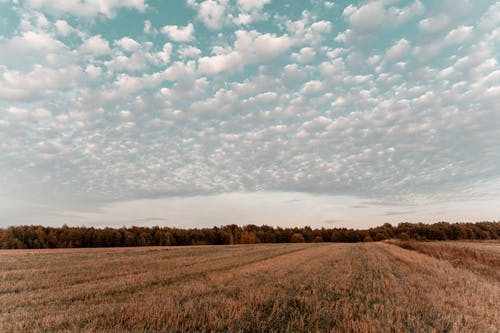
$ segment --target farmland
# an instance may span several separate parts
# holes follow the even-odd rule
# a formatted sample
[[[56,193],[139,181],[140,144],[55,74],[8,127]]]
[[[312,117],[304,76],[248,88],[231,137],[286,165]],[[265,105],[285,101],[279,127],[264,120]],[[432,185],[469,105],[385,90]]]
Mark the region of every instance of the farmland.
[[[373,243],[261,244],[249,245],[80,249],[0,250],[0,332],[39,331],[121,332],[162,331],[278,332],[289,331],[379,332],[384,331],[441,332],[496,332],[500,326],[500,280],[499,275],[500,242],[446,242],[412,243],[404,248],[391,243]]]

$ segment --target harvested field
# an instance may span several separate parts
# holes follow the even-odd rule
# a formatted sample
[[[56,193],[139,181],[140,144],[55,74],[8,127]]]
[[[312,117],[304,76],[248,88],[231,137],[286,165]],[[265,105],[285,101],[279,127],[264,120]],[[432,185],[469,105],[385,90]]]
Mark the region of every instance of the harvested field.
[[[360,332],[402,331],[409,332],[498,332],[500,325],[500,281],[484,271],[456,264],[450,260],[384,243],[320,244],[269,244],[225,246],[34,250],[0,250],[0,332],[38,331],[121,332],[125,331],[142,332],[156,331],[179,332],[189,331],[250,332],[303,332],[307,331]],[[489,265],[481,261],[483,253],[495,257],[498,253],[500,242],[482,246],[469,242],[470,249],[482,253],[476,257],[479,266]]]
[[[446,260],[456,267],[461,267],[475,272],[482,275],[486,278],[495,280],[496,282],[500,282],[500,242],[493,241],[477,242],[427,242],[405,241],[389,241],[393,244],[406,249],[412,250],[435,257],[436,258]]]

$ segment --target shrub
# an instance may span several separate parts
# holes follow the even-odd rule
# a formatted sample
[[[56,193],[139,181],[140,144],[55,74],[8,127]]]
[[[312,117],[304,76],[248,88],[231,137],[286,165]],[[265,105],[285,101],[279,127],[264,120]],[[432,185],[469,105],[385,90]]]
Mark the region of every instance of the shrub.
[[[408,241],[410,240],[410,236],[405,232],[403,232],[399,235],[399,239],[403,241]]]
[[[313,242],[317,243],[318,242],[323,242],[323,238],[320,236],[316,236],[313,240]]]
[[[302,234],[298,233],[294,233],[291,237],[290,242],[295,243],[304,243],[305,241],[305,240]]]

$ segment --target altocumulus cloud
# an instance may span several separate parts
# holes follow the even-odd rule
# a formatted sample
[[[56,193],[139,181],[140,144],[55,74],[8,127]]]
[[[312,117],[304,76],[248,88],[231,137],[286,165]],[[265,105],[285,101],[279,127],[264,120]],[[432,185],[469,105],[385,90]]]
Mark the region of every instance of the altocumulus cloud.
[[[105,205],[122,201],[237,193],[301,193],[332,198],[337,196],[411,204],[428,200],[479,200],[486,195],[495,196],[497,192],[477,190],[500,179],[500,146],[500,64],[500,3],[488,1],[463,2],[375,1],[342,5],[329,2],[282,2],[267,0],[189,0],[167,5],[160,1],[29,1],[0,1],[0,149],[0,183],[3,198],[43,198],[64,204],[69,201]],[[380,215],[392,216],[415,212],[407,209],[384,210]],[[329,215],[317,218],[325,221],[349,218]]]

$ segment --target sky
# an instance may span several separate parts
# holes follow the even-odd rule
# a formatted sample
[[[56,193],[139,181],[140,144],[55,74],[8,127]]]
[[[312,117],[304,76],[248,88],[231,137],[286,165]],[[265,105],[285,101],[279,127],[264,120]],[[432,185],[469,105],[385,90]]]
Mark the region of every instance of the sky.
[[[0,0],[0,227],[25,224],[107,226],[155,225],[181,227],[208,227],[228,224],[366,228],[384,223],[500,220],[500,2],[475,0],[411,1],[384,0],[376,1],[191,0]]]

